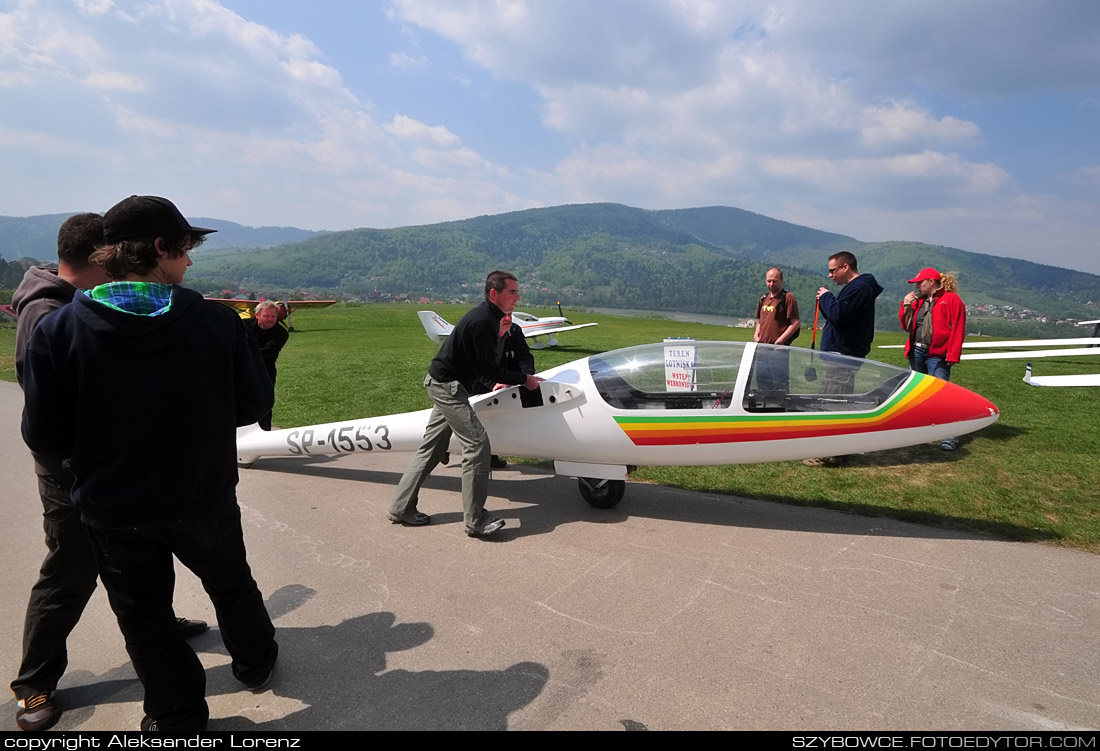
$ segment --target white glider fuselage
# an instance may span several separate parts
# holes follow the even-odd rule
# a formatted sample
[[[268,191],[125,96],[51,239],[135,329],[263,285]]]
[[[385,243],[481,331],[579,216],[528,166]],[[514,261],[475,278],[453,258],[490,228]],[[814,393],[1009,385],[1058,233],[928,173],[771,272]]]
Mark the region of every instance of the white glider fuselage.
[[[806,350],[736,342],[692,342],[643,345],[590,357],[547,370],[537,395],[523,395],[519,386],[470,398],[496,453],[555,460],[559,473],[582,477],[621,479],[631,465],[716,465],[778,461],[888,449],[947,438],[980,429],[998,419],[996,407],[982,397],[955,384],[885,364]],[[245,466],[264,456],[328,455],[367,451],[412,452],[418,448],[431,410],[265,432],[254,425],[238,430],[238,461]],[[850,382],[854,394],[832,392],[840,382]],[[775,367],[785,364],[790,378],[776,377]],[[457,442],[452,440],[451,451],[460,451]]]

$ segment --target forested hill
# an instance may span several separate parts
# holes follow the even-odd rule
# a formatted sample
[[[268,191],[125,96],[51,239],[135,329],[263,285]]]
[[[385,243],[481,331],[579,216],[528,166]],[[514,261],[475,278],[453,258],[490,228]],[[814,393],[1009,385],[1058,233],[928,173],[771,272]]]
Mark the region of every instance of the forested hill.
[[[1100,316],[1100,276],[913,242],[868,243],[727,207],[650,211],[614,204],[584,204],[535,209],[431,225],[384,230],[364,229],[332,233],[303,242],[264,250],[203,252],[188,277],[216,288],[328,290],[363,299],[383,293],[433,297],[477,296],[486,271],[500,266],[518,273],[527,303],[623,307],[747,316],[753,314],[768,266],[782,266],[788,286],[811,312],[816,288],[826,282],[827,255],[844,249],[857,254],[861,271],[872,272],[886,289],[878,306],[881,327],[893,328],[897,301],[909,290],[906,280],[926,264],[957,273],[966,301],[1027,307],[1055,318]]]
[[[826,283],[827,256],[845,249],[858,255],[861,271],[873,273],[885,289],[878,306],[880,328],[894,329],[897,301],[910,289],[905,281],[924,265],[956,273],[966,302],[1030,309],[1053,320],[1068,318],[1100,318],[1100,276],[1032,263],[912,242],[867,243],[725,206],[651,211],[614,204],[584,204],[535,209],[430,225],[383,230],[364,229],[318,234],[290,228],[249,228],[220,220],[195,218],[196,223],[220,229],[196,255],[187,283],[205,291],[243,288],[268,295],[298,290],[363,299],[387,296],[477,299],[486,271],[499,267],[515,271],[521,280],[523,298],[528,305],[602,306],[751,316],[763,291],[766,268],[776,265],[784,269],[787,285],[800,300],[805,319],[812,316],[816,288]],[[39,236],[55,235],[62,214],[11,221],[0,216],[0,245],[8,259],[35,254],[14,250],[28,223],[39,220]],[[296,231],[301,241],[265,248],[218,250],[219,245],[240,236],[239,245],[263,245]]]
[[[56,246],[58,230],[63,221],[75,212],[19,217],[0,216],[0,259],[15,260],[22,258],[33,258],[43,261],[56,262]],[[205,247],[210,249],[267,247],[306,240],[324,233],[289,227],[250,227],[223,220],[208,218],[191,218],[192,225],[218,230],[215,234],[209,235]]]

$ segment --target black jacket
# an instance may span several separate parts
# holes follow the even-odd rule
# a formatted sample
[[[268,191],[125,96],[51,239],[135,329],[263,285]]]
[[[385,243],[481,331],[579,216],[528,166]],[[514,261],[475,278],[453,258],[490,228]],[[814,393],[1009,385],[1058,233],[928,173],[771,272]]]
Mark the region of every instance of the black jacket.
[[[192,291],[175,286],[170,311],[160,316],[141,316],[115,310],[78,292],[71,303],[41,321],[31,337],[24,361],[25,408],[22,427],[24,439],[33,452],[70,459],[75,480],[71,498],[89,525],[110,528],[207,518],[234,502],[237,477],[235,427],[255,422],[272,408],[274,392],[256,345],[235,312]]]
[[[277,323],[268,330],[261,329],[256,318],[251,318],[246,321],[246,326],[256,341],[267,371],[273,383],[276,381],[277,371],[276,362],[281,351],[289,339],[289,332],[281,323]]]
[[[525,383],[526,375],[519,371],[506,368],[502,362],[507,337],[499,337],[500,322],[504,315],[498,307],[487,300],[466,313],[452,331],[429,366],[429,375],[438,382],[460,381],[469,393],[476,393],[479,381],[517,385]]]

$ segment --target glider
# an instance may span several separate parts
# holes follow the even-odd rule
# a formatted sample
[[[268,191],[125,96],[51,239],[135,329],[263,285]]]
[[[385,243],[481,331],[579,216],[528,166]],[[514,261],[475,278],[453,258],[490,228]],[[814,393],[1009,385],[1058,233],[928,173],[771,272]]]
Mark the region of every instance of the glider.
[[[1100,354],[1096,348],[1100,343],[1100,337],[1078,337],[1061,339],[1006,340],[964,342],[962,348],[985,348],[1008,349],[1039,346],[1052,347],[1071,345],[1082,345],[1064,349],[1054,349],[1032,350],[1021,352],[1002,352],[962,354],[961,360],[1026,359],[1036,357],[1081,356]],[[892,349],[901,349],[905,345],[881,345],[877,348]]]
[[[539,317],[526,313],[517,311],[512,314],[514,323],[519,324],[526,338],[532,340],[528,347],[535,349],[556,346],[559,342],[553,334],[599,325],[595,323],[573,324],[564,317]],[[433,311],[419,311],[418,315],[427,334],[433,341],[440,345],[455,327]],[[539,341],[538,337],[547,336],[546,342]]]
[[[1032,376],[1032,364],[1028,362],[1023,380],[1026,384],[1034,386],[1059,387],[1088,386],[1100,386],[1100,373],[1067,375],[1043,376]]]
[[[882,363],[809,350],[742,342],[672,340],[594,355],[547,370],[537,392],[514,387],[472,397],[470,401],[488,433],[495,453],[553,460],[556,473],[578,478],[581,495],[593,506],[610,509],[623,497],[627,473],[636,465],[720,465],[780,461],[882,450],[925,443],[978,430],[998,420],[998,409],[983,397],[948,381]],[[414,452],[419,446],[431,409],[414,412],[270,431],[252,425],[237,429],[238,464],[249,466],[260,457],[334,455],[356,452]],[[457,441],[452,441],[451,452],[459,451]]]
[[[296,301],[274,301],[277,307],[278,321],[284,322],[289,330],[294,331],[290,318],[292,310],[308,307],[316,307],[321,308],[330,306],[338,302],[334,300],[298,300]],[[264,300],[249,300],[206,297],[207,300],[221,303],[238,311],[242,319],[247,319],[253,317],[253,311],[256,305]]]

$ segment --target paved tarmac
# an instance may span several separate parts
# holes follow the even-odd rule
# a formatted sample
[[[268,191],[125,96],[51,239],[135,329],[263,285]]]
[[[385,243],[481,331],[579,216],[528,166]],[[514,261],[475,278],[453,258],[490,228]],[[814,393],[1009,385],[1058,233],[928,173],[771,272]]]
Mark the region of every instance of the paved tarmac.
[[[420,508],[434,517],[429,528],[394,527],[383,518],[407,455],[356,454],[329,460],[269,459],[241,472],[239,491],[250,560],[279,631],[280,659],[272,691],[254,696],[234,681],[216,629],[192,642],[206,666],[213,729],[536,729],[637,730],[710,729],[1080,730],[1100,728],[1100,556],[1034,543],[1012,543],[894,521],[633,483],[617,510],[588,508],[571,480],[529,467],[495,472],[488,507],[509,523],[499,536],[483,542],[463,535],[457,467],[439,470],[422,493]],[[44,551],[32,462],[18,435],[22,395],[14,384],[0,383],[0,493],[5,529],[0,570],[2,673],[7,681],[16,674],[25,602]],[[70,664],[58,696],[66,711],[58,730],[135,730],[141,718],[141,691],[101,588],[70,640]],[[177,613],[214,622],[212,608],[193,575],[178,565]],[[159,442],[172,451],[171,432],[133,438]],[[2,707],[14,729],[14,700]]]

